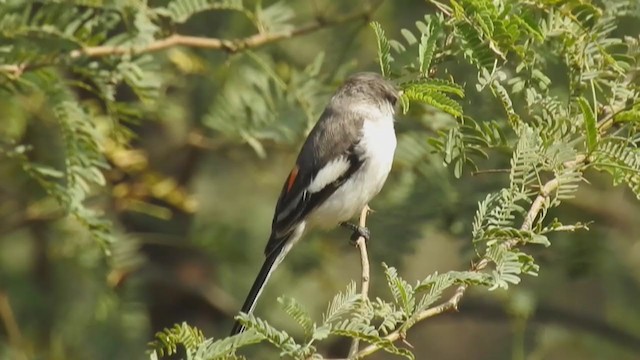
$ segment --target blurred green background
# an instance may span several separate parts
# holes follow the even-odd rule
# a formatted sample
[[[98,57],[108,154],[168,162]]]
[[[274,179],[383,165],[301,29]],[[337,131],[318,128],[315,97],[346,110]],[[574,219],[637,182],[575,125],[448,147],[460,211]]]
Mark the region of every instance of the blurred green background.
[[[106,142],[111,169],[106,172],[107,186],[87,202],[114,223],[117,239],[108,258],[77,222],[64,217],[46,194],[13,161],[0,161],[0,357],[7,359],[146,359],[146,344],[157,330],[185,321],[202,329],[207,336],[224,337],[260,266],[278,193],[305,135],[332,92],[349,73],[366,70],[377,71],[375,38],[366,21],[358,19],[235,55],[213,50],[172,48],[157,55],[158,69],[164,81],[159,103],[145,109],[144,119],[127,125],[135,137],[130,150]],[[410,331],[407,341],[414,346],[417,359],[640,359],[640,205],[628,189],[611,186],[609,180],[588,173],[591,182],[552,216],[591,223],[587,231],[552,236],[552,247],[534,250],[542,271],[537,278],[525,277],[522,284],[505,291],[470,291],[457,312],[426,320]],[[425,108],[397,118],[399,146],[394,169],[384,189],[371,205],[375,212],[368,218],[371,231],[372,296],[389,297],[380,263],[396,266],[406,280],[416,281],[435,271],[464,270],[474,258],[469,239],[471,222],[478,201],[507,182],[506,173],[468,174],[456,180],[438,157],[429,152],[425,141],[453,119]],[[358,251],[348,242],[349,233],[341,230],[309,233],[272,277],[255,313],[295,335],[299,331],[280,309],[275,299],[282,294],[296,298],[318,318],[333,295],[360,276]],[[271,113],[282,129],[263,129],[260,145],[226,134],[216,121],[223,108],[249,88],[233,87],[237,78],[249,78],[268,67],[287,83],[315,99],[314,104],[287,92]],[[58,131],[38,96],[0,98],[1,133],[34,145],[33,159],[54,164],[63,157]],[[372,16],[394,37],[434,10],[421,1],[385,1],[379,4],[326,1],[290,1],[295,23],[302,24],[323,13],[328,18],[354,13],[372,5]],[[203,12],[176,29],[183,34],[228,38],[247,36],[255,31],[243,16],[230,12]],[[452,62],[441,65],[461,84],[469,83],[463,109],[477,120],[503,117],[499,104],[475,92],[476,73],[468,65]],[[319,350],[328,357],[345,356],[349,343],[335,338]],[[249,358],[266,359],[279,357],[265,344],[245,350]],[[638,36],[640,23],[622,18],[617,33]],[[508,154],[498,154],[481,165],[482,169],[508,167]],[[315,82],[305,89],[303,68],[319,65]],[[559,65],[551,79],[563,79],[563,68]],[[378,353],[371,359],[386,359],[392,356]],[[240,122],[251,113],[236,115]]]

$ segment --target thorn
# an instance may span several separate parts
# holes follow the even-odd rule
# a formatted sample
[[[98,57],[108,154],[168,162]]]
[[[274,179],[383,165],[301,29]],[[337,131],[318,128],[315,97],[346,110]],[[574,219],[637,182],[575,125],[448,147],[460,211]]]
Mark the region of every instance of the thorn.
[[[471,271],[477,271],[478,269],[478,265],[482,262],[480,261],[482,260],[478,261],[471,260],[470,263],[470,267]]]
[[[459,300],[454,300],[452,304],[452,307],[455,312],[459,312],[458,306],[459,302]]]
[[[407,341],[406,336],[404,333],[400,335],[400,337],[401,341],[408,347],[412,349],[414,349],[414,346],[410,343]]]

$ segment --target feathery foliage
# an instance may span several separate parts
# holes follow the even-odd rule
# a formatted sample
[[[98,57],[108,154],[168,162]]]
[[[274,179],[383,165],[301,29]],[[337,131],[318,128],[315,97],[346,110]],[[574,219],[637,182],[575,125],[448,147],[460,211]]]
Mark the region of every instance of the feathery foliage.
[[[614,185],[624,184],[640,199],[640,112],[638,83],[640,39],[616,33],[620,17],[638,18],[638,5],[609,1],[591,3],[578,0],[522,2],[503,0],[431,0],[434,9],[409,28],[394,32],[377,22],[370,22],[372,41],[376,41],[379,70],[402,91],[400,102],[410,130],[398,135],[397,162],[406,173],[428,174],[434,163],[446,164],[456,179],[468,176],[496,176],[503,184],[482,197],[471,223],[469,237],[477,255],[469,270],[430,274],[414,284],[403,279],[396,268],[384,265],[389,294],[367,299],[358,293],[354,282],[335,296],[319,320],[297,300],[282,297],[279,301],[286,315],[301,328],[302,340],[253,315],[241,314],[238,318],[248,331],[230,338],[206,339],[201,331],[184,323],[156,334],[156,340],[150,344],[153,359],[184,350],[188,359],[235,359],[243,347],[267,342],[285,357],[297,359],[321,359],[319,344],[332,337],[346,337],[367,343],[369,351],[355,355],[361,359],[377,349],[413,360],[412,351],[394,343],[420,321],[457,306],[459,298],[441,299],[449,293],[462,294],[470,285],[492,291],[507,290],[541,271],[529,246],[552,246],[555,232],[588,230],[586,223],[563,224],[567,220],[548,217],[549,212],[575,196],[592,169],[607,174]],[[82,226],[104,250],[128,254],[139,245],[118,247],[110,220],[91,205],[104,200],[107,188],[116,197],[125,190],[110,178],[131,176],[127,169],[145,163],[125,164],[116,154],[133,145],[133,130],[141,119],[166,110],[164,100],[173,95],[173,86],[194,76],[216,75],[224,80],[217,88],[197,89],[207,101],[200,124],[213,140],[212,150],[231,144],[246,144],[260,157],[267,157],[270,144],[296,143],[312,126],[333,86],[351,67],[341,63],[328,72],[323,53],[310,57],[309,63],[299,67],[275,62],[272,49],[257,51],[256,47],[314,30],[314,25],[294,29],[295,7],[287,2],[224,0],[174,0],[158,5],[151,1],[4,1],[0,7],[0,96],[16,103],[28,103],[24,110],[6,116],[30,124],[17,131],[0,133],[0,156],[41,187],[31,201],[54,201],[56,208]],[[241,17],[255,34],[216,39],[181,34],[184,25],[215,13]],[[178,186],[154,173],[153,199],[135,200],[138,208],[155,209],[157,199],[187,211],[185,196],[167,193]],[[50,132],[49,146],[60,150],[57,158],[36,147],[30,132],[40,127]],[[189,47],[226,52],[224,72],[207,67],[208,56]],[[499,106],[502,113],[471,117],[469,106],[481,108],[484,103]],[[461,82],[446,69],[452,65],[472,73],[475,81]],[[211,31],[218,31],[228,25],[222,15]],[[551,79],[557,67],[564,70],[566,78]],[[317,17],[318,29],[331,19]],[[175,40],[189,38],[178,50]]]
[[[583,181],[584,171],[590,167],[610,173],[615,184],[625,182],[637,195],[639,182],[637,120],[635,110],[638,94],[629,70],[637,68],[637,41],[619,39],[611,37],[620,8],[610,5],[603,8],[579,2],[565,2],[556,6],[550,2],[534,3],[493,2],[476,0],[437,2],[440,13],[427,16],[416,24],[417,31],[401,29],[402,40],[389,40],[380,23],[371,23],[378,47],[378,61],[383,74],[396,80],[403,92],[401,101],[404,111],[410,114],[410,105],[427,105],[454,118],[453,126],[439,131],[439,136],[429,141],[433,148],[453,170],[455,177],[462,177],[466,167],[481,173],[481,161],[505,152],[511,153],[505,180],[508,185],[491,193],[480,203],[472,225],[472,237],[477,255],[490,270],[482,272],[473,267],[470,271],[433,274],[414,286],[402,279],[395,268],[384,267],[392,297],[391,301],[378,298],[374,301],[353,300],[352,305],[329,307],[347,310],[336,329],[332,315],[319,328],[322,334],[337,334],[365,341],[389,352],[411,358],[411,354],[384,341],[384,334],[395,332],[404,333],[425,316],[446,290],[454,286],[483,286],[489,290],[506,289],[521,282],[524,275],[536,276],[541,268],[522,244],[551,246],[550,232],[587,229],[581,222],[567,227],[557,220],[546,221],[548,211],[574,196]],[[466,84],[458,84],[441,70],[443,61],[452,57],[463,59],[478,70],[478,79],[475,89],[486,99],[496,101],[504,110],[502,117],[486,120],[474,119],[464,115],[464,107],[459,101],[470,91]],[[570,70],[566,85],[554,83],[546,74],[550,66],[541,55],[549,50]],[[404,147],[403,142],[420,143],[419,137],[400,137],[399,154],[407,161],[422,162],[426,153],[404,154],[414,147]],[[305,337],[309,339],[309,317],[296,306],[287,311],[305,328]],[[566,86],[571,89],[571,99],[559,99],[552,91],[552,86]],[[611,127],[614,123],[621,127],[613,135]],[[636,46],[620,46],[625,41]],[[341,297],[341,304],[350,303]]]
[[[178,346],[183,346],[186,351],[188,359],[193,359],[194,354],[192,350],[205,343],[205,337],[199,329],[192,327],[185,323],[173,325],[175,326],[171,328],[155,334],[155,340],[149,344],[151,348],[156,356],[161,356],[176,354],[178,351]]]

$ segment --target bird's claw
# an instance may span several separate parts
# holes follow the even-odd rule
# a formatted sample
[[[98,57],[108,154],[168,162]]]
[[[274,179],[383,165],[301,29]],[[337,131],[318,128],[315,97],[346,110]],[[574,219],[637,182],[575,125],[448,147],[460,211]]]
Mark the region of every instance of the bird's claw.
[[[353,231],[352,236],[351,234],[350,240],[354,245],[360,237],[364,238],[366,242],[368,242],[370,238],[370,232],[368,228],[367,227],[347,222],[344,222],[340,224],[340,225],[349,229]]]

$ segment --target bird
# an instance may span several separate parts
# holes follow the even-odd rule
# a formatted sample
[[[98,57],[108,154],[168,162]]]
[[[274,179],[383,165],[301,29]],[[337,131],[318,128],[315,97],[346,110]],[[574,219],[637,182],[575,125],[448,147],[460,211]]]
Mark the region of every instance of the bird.
[[[293,167],[287,176],[276,204],[270,236],[264,251],[265,259],[241,309],[244,314],[251,314],[267,282],[276,268],[308,229],[319,228],[346,227],[353,231],[353,241],[362,235],[367,241],[370,237],[368,228],[347,221],[364,208],[381,190],[390,172],[397,143],[394,126],[395,106],[400,94],[393,84],[377,73],[363,72],[353,74],[337,89],[304,142]],[[231,330],[231,336],[243,332],[245,327],[237,320]]]

